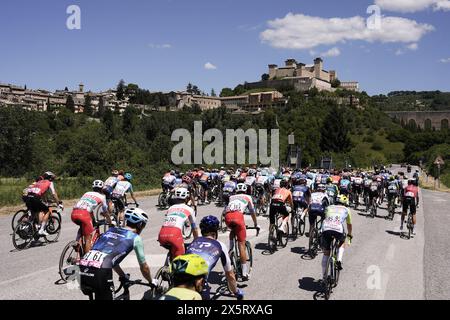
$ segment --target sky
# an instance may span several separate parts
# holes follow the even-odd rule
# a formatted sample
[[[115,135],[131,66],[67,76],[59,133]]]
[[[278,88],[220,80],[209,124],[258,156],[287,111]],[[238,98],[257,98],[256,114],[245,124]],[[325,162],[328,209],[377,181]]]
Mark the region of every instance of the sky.
[[[35,89],[75,89],[82,81],[86,90],[99,91],[115,87],[120,79],[152,91],[183,90],[190,81],[208,94],[213,87],[217,93],[224,87],[234,88],[238,83],[259,81],[263,73],[267,73],[269,64],[284,65],[284,61],[290,57],[310,65],[317,56],[324,57],[324,70],[336,70],[340,81],[359,81],[361,89],[372,95],[398,90],[433,90],[450,91],[450,0],[221,0],[121,0],[2,0],[0,10],[0,82],[20,85]],[[74,23],[72,12],[66,13],[71,4],[80,8],[80,29],[68,29],[67,21]],[[367,11],[371,5],[376,5],[375,10]]]

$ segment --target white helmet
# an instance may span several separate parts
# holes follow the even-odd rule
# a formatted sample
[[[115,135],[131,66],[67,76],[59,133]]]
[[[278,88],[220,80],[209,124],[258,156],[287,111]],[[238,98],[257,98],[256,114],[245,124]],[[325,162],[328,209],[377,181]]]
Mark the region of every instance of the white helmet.
[[[246,193],[248,189],[246,184],[242,183],[239,183],[236,188],[236,193]]]
[[[141,222],[143,222],[145,225],[148,221],[148,216],[142,209],[138,208],[127,208],[125,212],[125,219],[129,222],[133,224],[137,224]]]
[[[176,199],[184,200],[187,199],[190,195],[190,194],[187,188],[180,188],[176,189],[173,197],[171,198]]]
[[[104,186],[104,182],[100,180],[95,180],[92,185],[92,186],[93,189],[97,188],[102,189]]]

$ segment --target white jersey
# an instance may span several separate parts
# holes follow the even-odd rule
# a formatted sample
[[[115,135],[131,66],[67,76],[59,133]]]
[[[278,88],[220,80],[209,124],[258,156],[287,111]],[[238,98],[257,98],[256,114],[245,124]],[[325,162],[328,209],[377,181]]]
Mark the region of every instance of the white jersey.
[[[254,176],[247,176],[245,182],[246,185],[251,186],[255,183],[256,179]]]
[[[273,189],[279,189],[280,187],[281,179],[275,179],[273,183]]]
[[[76,204],[73,208],[75,210],[84,210],[92,213],[99,207],[103,208],[102,209],[102,213],[106,213],[108,209],[108,205],[107,204],[105,195],[101,194],[97,192],[86,192],[82,197]]]
[[[310,179],[307,179],[306,181],[307,183],[305,184],[309,187],[308,188],[312,189],[313,183],[314,185],[314,180]]]
[[[168,175],[163,177],[163,181],[168,184],[170,184],[177,178],[173,175]]]
[[[325,193],[319,192],[315,192],[311,194],[311,204],[318,204],[322,205],[324,201],[324,199],[327,199],[327,194]]]
[[[325,218],[322,225],[322,232],[329,231],[333,231],[341,233],[344,233],[344,222],[351,224],[351,212],[347,207],[338,205],[333,205],[326,208],[325,214]]]
[[[123,197],[127,191],[132,191],[132,186],[130,182],[126,181],[119,181],[116,185],[112,193],[112,195],[118,197]]]
[[[357,185],[362,185],[363,183],[363,179],[360,177],[355,177],[353,181],[354,184]]]
[[[254,207],[252,197],[248,195],[244,194],[238,194],[230,197],[229,202],[229,203],[225,209],[225,212],[240,212],[243,214],[248,210],[248,212],[253,213],[254,211]]]
[[[119,180],[118,177],[110,176],[112,177],[110,177],[105,181],[104,185],[105,187],[109,187],[114,188],[116,184],[117,184]]]
[[[260,175],[259,177],[258,175],[256,182],[259,184],[264,184],[268,181],[268,177],[266,176],[264,176]]]
[[[163,223],[163,227],[174,227],[183,230],[184,225],[187,219],[189,220],[193,228],[195,228],[195,213],[194,209],[184,204],[180,204],[178,205],[174,205],[169,208]]]

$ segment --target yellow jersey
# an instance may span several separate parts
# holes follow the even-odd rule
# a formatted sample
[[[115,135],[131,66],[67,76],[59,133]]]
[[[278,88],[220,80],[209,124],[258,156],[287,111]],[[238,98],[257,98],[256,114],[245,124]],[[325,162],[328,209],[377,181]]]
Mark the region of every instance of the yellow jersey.
[[[169,290],[165,295],[160,298],[160,300],[202,300],[202,299],[201,295],[197,292],[189,289],[183,288],[174,288],[170,290]]]

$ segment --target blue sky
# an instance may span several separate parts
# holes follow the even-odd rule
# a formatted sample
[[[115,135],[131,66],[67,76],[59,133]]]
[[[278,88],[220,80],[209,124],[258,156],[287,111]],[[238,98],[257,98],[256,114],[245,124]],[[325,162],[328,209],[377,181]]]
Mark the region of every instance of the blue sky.
[[[385,0],[316,0],[312,1],[286,0],[229,0],[225,1],[205,0],[131,0],[127,1],[109,0],[40,0],[3,0],[0,12],[0,28],[2,32],[0,43],[0,82],[26,85],[30,88],[56,89],[75,88],[82,81],[88,90],[98,91],[114,87],[121,78],[153,91],[181,90],[190,81],[206,92],[236,85],[245,81],[257,81],[271,63],[282,65],[288,57],[310,64],[315,56],[331,52],[334,56],[324,57],[325,69],[336,69],[341,80],[358,80],[362,89],[370,94],[387,93],[394,90],[433,90],[450,91],[450,8],[446,0],[411,0],[412,7],[406,7],[409,0],[391,0],[388,6]],[[361,22],[369,16],[365,10],[376,1],[380,5],[383,18],[380,32],[368,33],[361,28]],[[74,4],[81,8],[81,30],[67,30],[67,7]],[[206,62],[212,64],[217,69],[205,69]],[[423,7],[417,8],[418,2],[423,2]],[[277,24],[269,22],[280,18]]]

